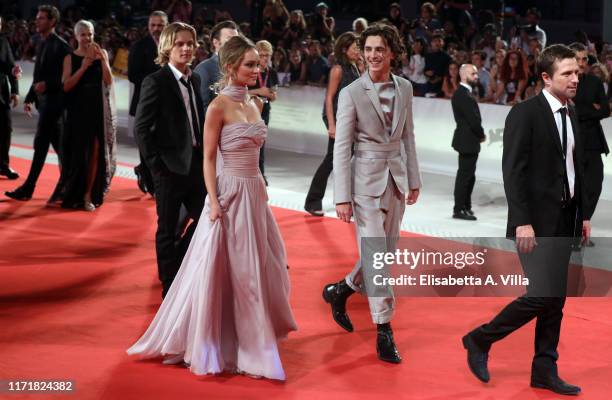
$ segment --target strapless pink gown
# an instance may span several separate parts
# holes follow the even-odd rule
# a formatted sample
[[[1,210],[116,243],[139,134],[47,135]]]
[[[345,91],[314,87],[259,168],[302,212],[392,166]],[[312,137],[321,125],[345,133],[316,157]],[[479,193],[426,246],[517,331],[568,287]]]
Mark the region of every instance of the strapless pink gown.
[[[285,376],[276,342],[297,328],[289,303],[290,286],[284,244],[268,204],[266,188],[258,167],[259,149],[266,138],[266,126],[262,121],[254,124],[236,123],[225,126],[221,132],[219,147],[223,162],[217,177],[218,198],[226,214],[212,223],[209,218],[210,205],[207,199],[196,230],[178,273],[155,317],[144,334],[127,352],[145,358],[167,355],[182,355],[192,372],[199,375],[219,373],[223,371],[239,371],[272,379],[284,380]]]

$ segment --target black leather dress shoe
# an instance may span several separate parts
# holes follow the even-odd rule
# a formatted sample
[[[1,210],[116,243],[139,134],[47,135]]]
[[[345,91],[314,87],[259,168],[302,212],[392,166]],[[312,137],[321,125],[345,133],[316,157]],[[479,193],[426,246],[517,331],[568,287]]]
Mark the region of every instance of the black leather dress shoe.
[[[323,297],[324,301],[330,304],[333,318],[342,328],[349,332],[353,332],[353,325],[346,311],[346,302],[349,296],[353,294],[354,290],[349,287],[345,280],[343,280],[335,284],[326,285],[323,291]]]
[[[324,211],[320,209],[316,209],[308,207],[305,207],[305,211],[306,211],[313,216],[319,217],[323,217],[324,215]]]
[[[481,350],[476,345],[468,334],[462,338],[463,347],[467,350],[467,360],[470,371],[481,381],[486,383],[490,381],[490,376],[487,365],[488,361],[488,353]]]
[[[577,386],[569,384],[565,382],[558,376],[555,375],[546,377],[532,376],[531,381],[531,387],[537,388],[546,389],[562,395],[577,395],[581,392],[581,388]]]
[[[473,221],[477,220],[477,218],[473,215],[474,214],[470,215],[467,210],[463,209],[457,212],[454,212],[452,217],[456,219],[459,219]]]
[[[33,193],[33,189],[24,188],[24,186],[19,187],[13,191],[6,191],[5,194],[6,196],[16,200],[26,201],[31,199]]]
[[[471,208],[467,208],[465,211],[470,215],[473,216],[475,215],[472,209]]]
[[[392,332],[389,328],[389,330],[381,331],[379,330],[377,333],[377,354],[379,359],[386,362],[397,364],[402,361],[401,357],[395,345]]]
[[[144,193],[146,194],[148,192],[147,187],[144,181],[144,179],[140,170],[140,166],[136,166],[135,168],[134,166],[134,172],[137,178],[137,185],[140,190]]]
[[[0,170],[0,175],[3,176],[7,177],[10,180],[15,180],[19,178],[19,174],[15,171],[8,167],[7,168],[1,169]]]

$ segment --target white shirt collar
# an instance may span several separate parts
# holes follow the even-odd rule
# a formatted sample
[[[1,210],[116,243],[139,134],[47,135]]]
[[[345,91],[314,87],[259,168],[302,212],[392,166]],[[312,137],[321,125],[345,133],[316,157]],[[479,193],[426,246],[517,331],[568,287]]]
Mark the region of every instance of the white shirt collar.
[[[567,104],[563,104],[546,89],[543,89],[542,92],[544,95],[550,106],[553,113],[557,112],[562,108],[567,106]]]
[[[174,76],[177,81],[184,77],[184,78],[188,78],[191,76],[191,72],[190,68],[187,68],[187,74],[184,74],[180,71],[174,66],[170,63],[166,64],[169,66]]]
[[[463,82],[460,82],[460,86],[461,85],[467,89],[468,89],[468,90],[471,94],[472,90],[472,87],[469,85]]]

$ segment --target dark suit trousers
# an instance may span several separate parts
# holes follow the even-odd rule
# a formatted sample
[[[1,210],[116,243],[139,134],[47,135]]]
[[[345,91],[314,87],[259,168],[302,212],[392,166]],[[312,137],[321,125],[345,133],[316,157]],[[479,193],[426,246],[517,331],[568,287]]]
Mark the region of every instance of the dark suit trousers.
[[[155,193],[155,189],[153,177],[149,169],[141,152],[139,152],[140,162],[135,168],[139,173],[149,193],[152,195]]]
[[[328,179],[333,169],[333,155],[335,139],[329,138],[328,143],[327,152],[323,160],[314,175],[305,202],[305,208],[312,210],[322,210],[322,200],[324,197],[327,185]]]
[[[181,205],[185,205],[190,217],[197,223],[203,208],[206,191],[203,175],[203,158],[201,152],[194,150],[189,175],[180,175],[167,170],[154,174],[156,207],[158,218],[158,226],[156,234],[156,248],[159,278],[162,284],[165,295],[179,269],[183,255],[177,242],[176,229],[180,215]]]
[[[542,238],[538,240],[538,245],[532,253],[528,254],[518,253],[524,273],[530,282],[527,294],[516,299],[505,307],[492,321],[477,328],[471,332],[471,337],[479,348],[487,353],[493,343],[505,337],[536,317],[535,338],[535,352],[532,364],[532,375],[541,376],[557,375],[557,369],[556,362],[558,358],[557,348],[559,341],[567,283],[568,266],[571,254],[571,247],[575,216],[576,210],[574,205],[561,210],[555,234],[560,238]],[[554,262],[549,261],[554,258]],[[539,297],[543,295],[548,297]]]
[[[475,173],[478,156],[478,154],[466,154],[460,153],[458,157],[458,168],[455,182],[454,195],[454,212],[458,212],[462,209],[470,210],[472,206],[471,197],[475,183]]]
[[[11,109],[0,106],[0,170],[5,170],[9,168],[9,152],[11,141],[12,126],[11,115]]]
[[[29,174],[23,186],[33,190],[36,184],[45,162],[47,154],[49,150],[49,145],[51,144],[58,156],[61,167],[62,153],[60,146],[60,139],[63,126],[63,106],[62,97],[57,95],[46,95],[42,101],[38,105],[39,118],[33,146],[34,148],[34,153]]]
[[[604,177],[604,168],[600,151],[584,150],[584,176],[586,193],[587,197],[586,201],[585,214],[590,217],[594,212],[602,191],[602,185]]]

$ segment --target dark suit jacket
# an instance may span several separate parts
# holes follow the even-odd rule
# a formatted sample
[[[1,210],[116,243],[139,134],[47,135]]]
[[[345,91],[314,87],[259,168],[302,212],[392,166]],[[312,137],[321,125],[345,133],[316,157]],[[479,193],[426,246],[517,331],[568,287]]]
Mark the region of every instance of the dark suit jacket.
[[[66,55],[70,54],[72,50],[66,41],[61,38],[53,31],[45,41],[41,42],[36,52],[36,60],[34,70],[33,83],[26,96],[25,102],[38,104],[38,97],[34,89],[34,83],[42,82],[44,81],[46,85],[46,89],[43,95],[59,95],[63,93],[62,75],[64,59]]]
[[[134,130],[139,149],[151,171],[157,173],[168,170],[177,174],[188,175],[190,170],[193,144],[190,124],[187,113],[191,112],[185,106],[178,83],[168,65],[151,74],[144,79],[137,108]],[[197,89],[200,83],[197,75],[192,74],[192,84],[194,89],[199,116],[199,120],[203,123],[202,102]],[[201,143],[202,137],[196,139]]]
[[[608,146],[600,121],[610,116],[610,108],[602,81],[598,77],[591,75],[585,75],[580,78],[575,98],[573,99],[580,127],[580,132],[585,150],[608,154],[609,150]],[[601,106],[598,111],[593,105],[595,103]]]
[[[15,65],[14,58],[8,40],[2,35],[0,38],[0,107],[6,108],[10,108],[10,96],[13,94],[18,94],[19,92],[17,79],[13,76],[12,71]]]
[[[484,131],[481,125],[481,116],[477,102],[470,94],[467,88],[460,85],[451,98],[451,103],[456,124],[452,143],[452,147],[458,152],[464,154],[474,154],[480,152],[480,142],[485,136]]]
[[[140,94],[142,83],[145,77],[161,68],[154,61],[158,54],[157,46],[152,36],[147,34],[147,36],[133,44],[129,51],[128,60],[128,80],[134,84],[134,90],[129,109],[129,115],[135,116]]]
[[[207,108],[210,103],[214,98],[214,92],[210,90],[210,86],[218,82],[221,77],[218,55],[215,54],[202,62],[196,66],[193,72],[199,76],[201,82],[200,85],[200,93],[203,103],[203,110],[205,116]]]
[[[508,203],[507,237],[515,237],[515,227],[529,224],[533,226],[536,237],[553,237],[561,209],[564,186],[565,164],[560,136],[551,108],[542,93],[512,107],[506,119],[503,137],[503,149],[502,166],[505,192]],[[576,174],[574,197],[578,211],[576,227],[576,235],[581,229],[583,219],[589,219],[590,215],[584,218],[584,197],[582,159],[583,151],[574,108],[568,107],[575,141],[574,162]]]

